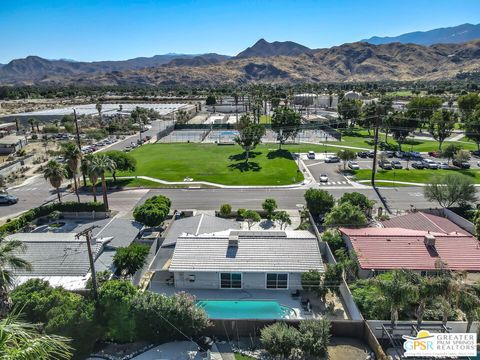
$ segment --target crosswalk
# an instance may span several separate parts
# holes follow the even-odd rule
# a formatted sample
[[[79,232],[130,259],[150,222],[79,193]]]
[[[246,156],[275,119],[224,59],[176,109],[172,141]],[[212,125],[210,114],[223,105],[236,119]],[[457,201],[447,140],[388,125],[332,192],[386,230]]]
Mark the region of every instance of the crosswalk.
[[[327,182],[322,182],[318,183],[322,186],[326,186],[343,185],[349,185],[349,182],[345,181],[329,181]]]
[[[9,190],[9,193],[22,192],[30,192],[37,191],[38,188],[36,187],[22,187],[20,188],[16,188]]]

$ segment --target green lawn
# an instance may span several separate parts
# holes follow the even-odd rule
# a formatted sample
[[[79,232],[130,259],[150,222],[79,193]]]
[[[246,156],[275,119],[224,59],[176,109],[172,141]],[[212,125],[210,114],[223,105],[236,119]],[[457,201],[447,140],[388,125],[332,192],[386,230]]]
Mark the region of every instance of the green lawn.
[[[442,176],[448,174],[454,173],[454,172],[463,174],[471,178],[476,183],[480,183],[480,169],[460,170],[430,170],[426,169],[422,170],[412,169],[408,170],[403,169],[399,170],[380,170],[377,172],[376,179],[381,180],[386,180],[419,183],[431,183],[436,176]],[[354,171],[356,180],[371,180],[371,170],[367,169]]]
[[[235,360],[255,360],[254,358],[244,355],[237,353],[233,354],[235,355]]]
[[[278,151],[274,144],[259,145],[252,153],[249,162],[245,163],[243,150],[238,146],[207,144],[151,144],[142,146],[129,153],[137,159],[137,170],[133,173],[119,173],[118,176],[143,175],[169,181],[183,181],[185,177],[189,177],[196,181],[205,181],[228,185],[287,185],[302,181],[303,177],[302,173],[297,171],[297,166],[288,150]]]

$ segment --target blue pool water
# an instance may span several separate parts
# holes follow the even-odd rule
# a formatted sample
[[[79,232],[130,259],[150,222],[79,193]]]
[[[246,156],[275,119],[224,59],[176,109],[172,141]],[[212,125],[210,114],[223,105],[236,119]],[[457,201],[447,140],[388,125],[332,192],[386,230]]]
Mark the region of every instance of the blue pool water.
[[[224,131],[219,134],[225,136],[229,135],[234,136],[234,135],[238,135],[238,132],[236,131]]]
[[[279,319],[286,318],[294,314],[293,310],[288,307],[280,305],[278,302],[274,301],[232,300],[201,300],[196,303],[205,310],[209,318],[214,319]]]

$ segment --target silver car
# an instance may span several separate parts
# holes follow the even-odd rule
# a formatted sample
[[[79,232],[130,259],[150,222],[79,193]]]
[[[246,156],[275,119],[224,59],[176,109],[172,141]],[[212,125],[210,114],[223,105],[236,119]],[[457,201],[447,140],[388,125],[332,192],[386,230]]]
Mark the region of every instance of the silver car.
[[[348,163],[348,167],[353,170],[359,170],[360,168],[359,164],[357,163],[359,162],[353,161],[349,161]]]

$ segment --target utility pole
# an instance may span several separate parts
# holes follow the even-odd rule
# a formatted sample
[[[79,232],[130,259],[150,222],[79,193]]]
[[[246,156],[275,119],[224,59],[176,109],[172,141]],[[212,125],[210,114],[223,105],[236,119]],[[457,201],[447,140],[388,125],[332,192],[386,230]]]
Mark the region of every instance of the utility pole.
[[[76,109],[75,108],[73,109],[74,115],[74,119],[76,131],[76,135],[77,145],[80,151],[81,149],[80,135],[79,132],[78,121],[76,113]],[[84,186],[85,188],[87,185],[85,173],[82,170],[82,174]]]
[[[92,285],[93,295],[95,302],[98,302],[98,293],[96,277],[96,273],[95,269],[93,256],[91,247],[92,231],[94,229],[100,227],[96,225],[94,225],[80,232],[75,235],[75,238],[79,239],[81,236],[85,236],[87,244],[88,253],[90,265],[90,269],[92,278]]]
[[[374,137],[374,154],[372,167],[372,171],[371,182],[373,187],[375,188],[375,179],[377,163],[377,158],[378,138],[380,117],[380,113],[378,107],[377,110]]]

